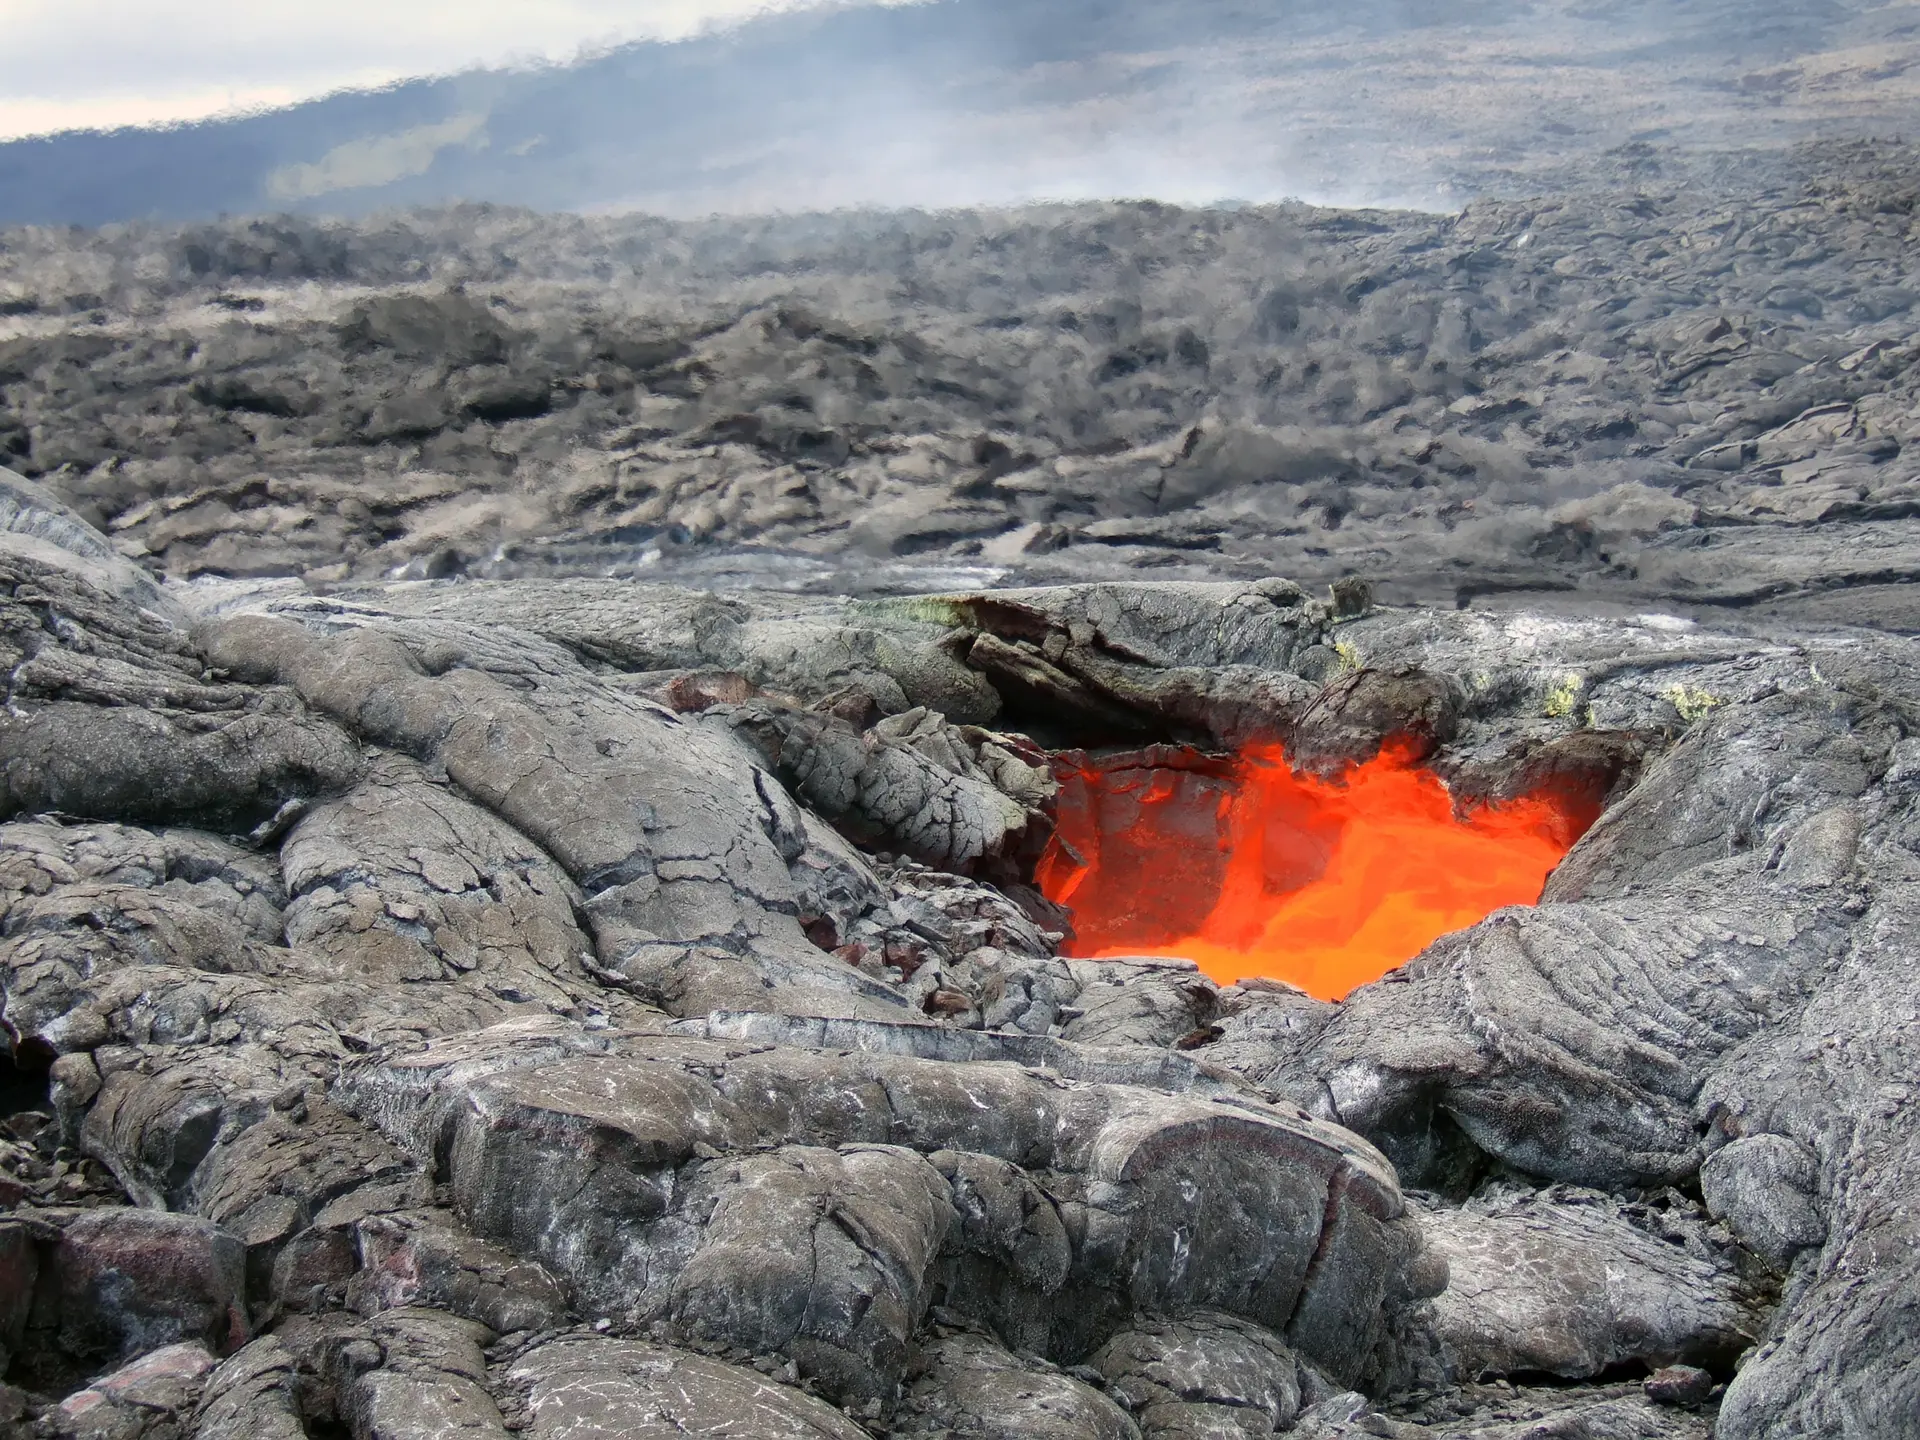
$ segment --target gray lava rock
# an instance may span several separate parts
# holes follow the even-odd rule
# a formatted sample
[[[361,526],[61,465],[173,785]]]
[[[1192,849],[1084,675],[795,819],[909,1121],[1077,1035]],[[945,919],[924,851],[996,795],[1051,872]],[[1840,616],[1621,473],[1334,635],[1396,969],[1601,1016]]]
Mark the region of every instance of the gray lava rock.
[[[920,1156],[967,1151],[1048,1174],[1071,1265],[1021,1262],[1024,1226],[985,1259],[1029,1276],[1028,1285],[981,1287],[982,1301],[1070,1348],[1115,1305],[1213,1304],[1290,1331],[1301,1350],[1335,1373],[1363,1372],[1379,1339],[1383,1307],[1403,1304],[1434,1288],[1390,1175],[1364,1147],[1291,1111],[1232,1096],[1184,1100],[1122,1085],[1066,1084],[1010,1066],[634,1039],[554,1032],[475,1034],[354,1072],[347,1103],[423,1156],[442,1156],[458,1210],[477,1232],[544,1263],[572,1284],[583,1303],[629,1327],[665,1320],[689,1335],[755,1352],[783,1349],[834,1393],[877,1399],[897,1374],[926,1297],[931,1265],[957,1224],[951,1179]]]
[[[194,1343],[167,1346],[154,1350],[64,1399],[50,1416],[52,1432],[64,1440],[172,1440],[195,1433],[190,1424],[207,1379],[217,1362],[202,1345]]]
[[[1826,1237],[1826,1226],[1813,1202],[1817,1189],[1816,1160],[1809,1150],[1782,1135],[1757,1135],[1735,1140],[1708,1157],[1701,1167],[1700,1184],[1710,1214],[1726,1223],[1748,1248],[1782,1266],[1805,1248],[1819,1245]]]
[[[1337,1395],[1303,1412],[1292,1433],[1304,1440],[1343,1440],[1365,1436],[1396,1440],[1539,1440],[1544,1437],[1590,1440],[1711,1440],[1714,1425],[1709,1417],[1652,1401],[1639,1385],[1600,1387],[1588,1392],[1536,1388],[1497,1390],[1457,1402],[1451,1418],[1427,1423],[1411,1423],[1380,1412],[1358,1394]]]
[[[185,1343],[228,1352],[249,1339],[243,1248],[238,1239],[201,1219],[146,1210],[104,1209],[61,1216],[59,1236],[43,1264],[35,1290],[35,1307],[29,1322],[57,1329],[59,1346],[70,1355],[118,1359]]]
[[[1109,1341],[1090,1362],[1136,1418],[1143,1440],[1236,1440],[1242,1436],[1262,1437],[1291,1430],[1304,1394],[1326,1385],[1306,1370],[1276,1334],[1226,1314],[1196,1310],[1175,1320],[1147,1321]]]
[[[1044,824],[1039,808],[1053,788],[1044,771],[1031,769],[1010,753],[988,758],[937,715],[917,708],[879,723],[862,736],[843,720],[775,706],[751,705],[709,712],[756,748],[770,769],[804,804],[858,841],[903,851],[918,859],[964,873],[982,862],[1004,859]],[[1018,766],[1027,804],[1007,793],[1005,774]],[[999,762],[992,775],[981,767],[983,757]]]
[[[487,1364],[480,1347],[493,1337],[484,1327],[428,1309],[399,1309],[379,1315],[370,1325],[365,1357],[343,1350],[342,1410],[356,1440],[399,1440],[410,1436],[453,1435],[478,1440],[501,1440],[509,1433],[489,1389]],[[379,1363],[355,1374],[363,1357]]]
[[[1693,1366],[1674,1365],[1660,1368],[1644,1384],[1649,1398],[1660,1404],[1697,1408],[1711,1396],[1715,1381],[1710,1373]]]
[[[1080,988],[1074,1004],[1079,1013],[1062,1030],[1065,1038],[1090,1045],[1137,1045],[1165,1049],[1211,1020],[1217,1007],[1217,989],[1189,960],[1116,957],[1095,962],[1069,962]]]
[[[1727,1364],[1764,1329],[1759,1302],[1727,1259],[1715,1254],[1694,1225],[1669,1221],[1670,1233],[1656,1234],[1600,1195],[1559,1187],[1543,1196],[1504,1195],[1422,1215],[1423,1230],[1451,1273],[1449,1285],[1434,1301],[1434,1328],[1448,1363],[1459,1376],[1477,1378],[1545,1373],[1580,1380],[1637,1361],[1657,1368],[1679,1361]]]
[[[540,1266],[519,1259],[465,1232],[445,1211],[403,1210],[369,1215],[353,1226],[358,1266],[346,1290],[347,1305],[363,1312],[409,1307],[440,1308],[501,1334],[557,1329],[568,1317],[568,1304],[561,1286]]]
[[[629,1440],[676,1440],[685,1436],[753,1436],[773,1440],[859,1440],[868,1433],[839,1411],[798,1390],[774,1382],[755,1371],[691,1353],[635,1341],[576,1335],[559,1338],[526,1351],[507,1370],[504,1383],[524,1396],[536,1440],[571,1437]]]
[[[90,584],[160,617],[171,617],[175,608],[152,576],[126,559],[98,530],[46,488],[5,467],[0,467],[0,551],[29,561],[38,560],[60,570],[79,573]]]
[[[0,729],[0,813],[55,811],[110,819],[262,821],[290,802],[341,788],[356,776],[360,758],[336,727],[314,721],[284,698],[222,683],[208,675],[171,603],[163,612],[131,605],[83,557],[44,546],[0,558],[7,640],[1,648],[13,676],[14,702]]]
[[[207,1379],[193,1433],[196,1440],[303,1440],[305,1433],[295,1392],[295,1362],[283,1344],[274,1336],[264,1336],[243,1347],[218,1366]]]
[[[284,920],[288,944],[328,956],[343,972],[394,983],[472,975],[474,985],[508,985],[533,999],[526,977],[546,972],[585,981],[581,957],[591,949],[575,918],[583,898],[563,871],[520,835],[443,784],[432,784],[416,765],[396,758],[383,763],[348,795],[306,812],[281,844],[281,862],[291,894]],[[562,999],[567,992],[551,985],[540,998]]]
[[[844,967],[829,966],[799,930],[778,807],[742,753],[658,708],[613,699],[561,657],[538,652],[527,658],[569,704],[536,708],[497,676],[466,662],[433,676],[399,642],[368,631],[329,642],[277,617],[239,616],[217,622],[205,643],[229,665],[251,673],[285,674],[366,738],[430,756],[456,783],[547,850],[585,894],[602,969],[627,977],[641,993],[676,1004],[712,1008],[730,994],[764,1001],[763,968],[812,1007],[884,1009],[894,998]],[[697,946],[706,964],[670,983],[659,971],[686,943]],[[645,755],[642,769],[621,759]]]
[[[41,1265],[39,1237],[29,1226],[5,1220],[0,1222],[0,1282],[0,1343],[0,1350],[9,1362],[25,1336]]]
[[[911,1436],[941,1434],[979,1440],[1138,1440],[1142,1432],[1116,1403],[1085,1382],[1038,1361],[1014,1356],[986,1336],[961,1331],[945,1334],[924,1347],[915,1360],[919,1378],[909,1390],[904,1408],[912,1418],[897,1426],[895,1433]]]

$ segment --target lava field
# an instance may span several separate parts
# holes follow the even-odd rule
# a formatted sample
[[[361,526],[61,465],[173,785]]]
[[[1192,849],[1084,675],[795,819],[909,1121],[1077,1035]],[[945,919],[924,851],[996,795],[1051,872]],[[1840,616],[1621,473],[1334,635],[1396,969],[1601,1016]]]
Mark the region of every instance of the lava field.
[[[1897,1440],[1920,1425],[1920,1000],[1920,345],[1913,339],[1920,167],[1897,143],[1792,150],[1767,171],[1471,204],[1456,215],[1124,204],[694,222],[461,208],[336,222],[291,218],[0,233],[0,907],[0,1440],[568,1440],[701,1436],[788,1440],[1333,1440]]]

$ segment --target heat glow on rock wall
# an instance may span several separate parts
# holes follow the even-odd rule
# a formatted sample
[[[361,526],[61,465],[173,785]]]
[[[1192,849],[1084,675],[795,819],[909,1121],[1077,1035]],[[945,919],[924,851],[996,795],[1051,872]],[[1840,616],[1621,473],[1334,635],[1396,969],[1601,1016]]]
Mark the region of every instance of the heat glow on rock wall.
[[[1286,981],[1324,999],[1337,999],[1405,962],[1441,935],[1472,925],[1499,907],[1535,903],[1549,874],[1593,821],[1598,807],[1544,792],[1490,805],[1459,807],[1441,779],[1391,748],[1333,780],[1293,772],[1279,746],[1251,748],[1231,760],[1160,750],[1115,766],[1095,761],[1063,772],[1056,833],[1037,866],[1036,881],[1046,897],[1072,911],[1076,932],[1068,952],[1084,958],[1149,954],[1188,956],[1220,984],[1256,976]]]

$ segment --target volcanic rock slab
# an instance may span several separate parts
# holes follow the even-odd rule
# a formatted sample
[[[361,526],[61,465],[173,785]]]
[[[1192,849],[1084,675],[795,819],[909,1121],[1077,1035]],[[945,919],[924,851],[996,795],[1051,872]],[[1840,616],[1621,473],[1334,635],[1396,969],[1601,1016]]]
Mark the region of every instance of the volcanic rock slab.
[[[1447,1262],[1452,1283],[1436,1303],[1435,1331],[1456,1373],[1477,1375],[1531,1373],[1585,1379],[1639,1362],[1658,1368],[1682,1361],[1726,1366],[1763,1330],[1761,1307],[1731,1262],[1710,1244],[1699,1221],[1658,1210],[1624,1214],[1604,1196],[1556,1186],[1537,1195],[1502,1196],[1496,1191],[1460,1207],[1429,1211],[1421,1217],[1430,1244]]]
[[[595,1437],[636,1437],[640,1440],[675,1440],[684,1436],[763,1436],[770,1440],[858,1440],[868,1432],[829,1405],[752,1371],[697,1355],[645,1343],[588,1336],[564,1336],[526,1351],[505,1371],[504,1388],[524,1396],[532,1434],[544,1440],[591,1440]]]
[[[1288,1335],[1307,1358],[1336,1374],[1359,1375],[1377,1341],[1382,1303],[1412,1300],[1438,1286],[1387,1166],[1353,1136],[1225,1091],[1202,1101],[1125,1086],[1055,1080],[1015,1066],[515,1028],[448,1038],[418,1055],[352,1070],[342,1100],[439,1170],[466,1225],[562,1275],[580,1305],[633,1331],[663,1320],[690,1336],[750,1353],[787,1352],[837,1398],[886,1398],[897,1384],[909,1342],[936,1288],[950,1308],[981,1308],[1002,1332],[1037,1352],[1079,1353],[1118,1305],[1158,1311],[1202,1304],[1235,1311]]]

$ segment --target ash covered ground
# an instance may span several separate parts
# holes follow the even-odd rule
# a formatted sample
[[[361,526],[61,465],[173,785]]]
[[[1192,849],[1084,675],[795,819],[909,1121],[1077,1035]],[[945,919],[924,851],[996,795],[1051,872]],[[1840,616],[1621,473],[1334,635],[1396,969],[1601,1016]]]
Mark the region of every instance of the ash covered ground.
[[[1458,215],[1140,205],[691,223],[462,209],[338,223],[297,218],[4,235],[0,528],[0,1014],[8,1042],[0,1164],[0,1429],[21,1440],[667,1436],[1113,1440],[1905,1437],[1920,1414],[1916,1256],[1920,683],[1913,647],[1916,158],[1900,145],[1855,143],[1714,163],[1635,151],[1557,198],[1475,203]],[[1069,917],[1031,889],[1063,754],[1282,744],[1298,765],[1330,771],[1406,743],[1467,799],[1567,785],[1607,807],[1531,906],[1501,911],[1335,1004],[1269,981],[1217,986],[1184,962],[1063,959]]]

